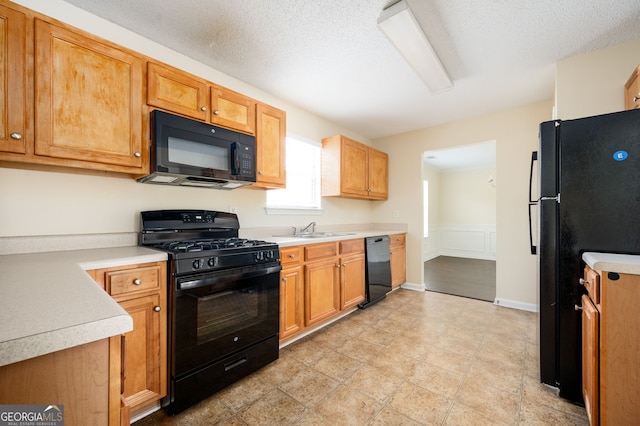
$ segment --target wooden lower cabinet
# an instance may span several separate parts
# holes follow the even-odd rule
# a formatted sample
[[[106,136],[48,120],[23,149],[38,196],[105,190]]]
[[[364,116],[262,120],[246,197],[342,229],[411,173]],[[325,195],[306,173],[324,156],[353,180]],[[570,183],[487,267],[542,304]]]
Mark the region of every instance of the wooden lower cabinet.
[[[587,290],[587,295],[582,295],[582,368],[583,394],[588,415],[591,425],[629,425],[636,424],[640,416],[640,337],[640,275],[636,275],[603,271],[595,271],[587,266],[582,283]]]
[[[166,273],[166,262],[155,262],[151,263],[108,268],[88,272],[127,312],[133,318],[133,330],[125,334],[122,342],[123,368],[122,399],[126,411],[135,411],[159,400],[167,394],[167,360]]]
[[[336,258],[306,265],[304,269],[305,295],[305,326],[313,325],[333,316],[340,311],[340,283],[338,273],[338,266]]]
[[[406,234],[394,234],[390,236],[390,262],[391,266],[392,288],[395,288],[406,282]]]
[[[120,425],[120,351],[110,351],[110,341],[114,338],[100,340],[0,367],[0,404],[55,404],[64,406],[64,425]],[[116,365],[116,371],[111,370],[112,365]],[[117,336],[115,342],[120,340]]]
[[[320,325],[346,310],[352,308],[365,299],[365,291],[364,287],[365,273],[364,239],[355,239],[337,242],[323,243],[281,248],[281,260],[282,266],[280,290],[280,341],[286,340],[310,327]]]
[[[283,268],[280,274],[280,340],[284,339],[301,331],[304,327],[304,291],[303,272],[301,264],[301,259],[302,247],[281,248],[281,263]]]

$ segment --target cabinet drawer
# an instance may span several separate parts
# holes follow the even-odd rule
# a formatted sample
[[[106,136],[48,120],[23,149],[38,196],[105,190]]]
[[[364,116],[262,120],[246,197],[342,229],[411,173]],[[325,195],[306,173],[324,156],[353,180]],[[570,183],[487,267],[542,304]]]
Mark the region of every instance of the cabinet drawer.
[[[390,246],[398,246],[405,245],[406,239],[406,234],[395,234],[389,236],[389,242]]]
[[[299,264],[301,262],[302,252],[302,247],[298,246],[294,247],[290,247],[280,248],[281,262],[282,266],[290,266]]]
[[[584,270],[584,276],[582,280],[581,279],[581,284],[584,285],[589,295],[595,304],[600,304],[600,278],[599,274],[588,266],[586,266]]]
[[[159,289],[160,285],[159,279],[160,273],[158,265],[153,267],[148,267],[124,270],[119,270],[106,272],[105,277],[106,285],[106,289],[111,296],[119,295],[130,292],[155,289]]]
[[[339,241],[340,253],[341,254],[364,253],[364,239],[355,239],[353,240]]]
[[[337,244],[333,242],[329,243],[317,244],[304,247],[305,255],[305,261],[312,261],[330,257],[334,257],[337,256]]]

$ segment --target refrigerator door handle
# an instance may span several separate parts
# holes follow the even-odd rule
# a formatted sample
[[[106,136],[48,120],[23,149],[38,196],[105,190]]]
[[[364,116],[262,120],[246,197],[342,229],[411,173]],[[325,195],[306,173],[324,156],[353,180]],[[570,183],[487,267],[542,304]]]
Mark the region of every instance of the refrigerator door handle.
[[[529,189],[529,203],[537,203],[538,200],[534,200],[533,201],[532,196],[533,176],[534,162],[538,160],[538,153],[537,151],[533,151],[531,155],[530,168]]]
[[[529,191],[528,215],[529,217],[529,228],[530,250],[531,254],[533,255],[537,254],[537,247],[533,243],[532,217],[532,207],[537,205],[538,200],[533,200],[532,197],[533,173],[534,166],[534,162],[538,160],[538,152],[533,150],[531,157],[530,168]]]

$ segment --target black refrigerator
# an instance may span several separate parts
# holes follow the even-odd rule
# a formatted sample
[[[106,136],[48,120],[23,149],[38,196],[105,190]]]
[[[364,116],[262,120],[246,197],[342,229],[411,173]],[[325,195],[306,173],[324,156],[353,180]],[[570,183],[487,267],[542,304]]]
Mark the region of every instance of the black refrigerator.
[[[533,200],[529,190],[529,215],[531,224],[531,210],[537,206],[538,216],[538,244],[531,243],[531,252],[538,255],[539,267],[539,329],[540,373],[542,382],[558,388],[560,396],[578,404],[583,404],[581,381],[581,322],[580,299],[585,290],[579,283],[585,265],[581,258],[583,252],[588,251],[640,254],[640,109],[571,120],[542,122],[540,126],[539,150],[532,155],[531,177],[536,159],[538,166],[538,197]]]

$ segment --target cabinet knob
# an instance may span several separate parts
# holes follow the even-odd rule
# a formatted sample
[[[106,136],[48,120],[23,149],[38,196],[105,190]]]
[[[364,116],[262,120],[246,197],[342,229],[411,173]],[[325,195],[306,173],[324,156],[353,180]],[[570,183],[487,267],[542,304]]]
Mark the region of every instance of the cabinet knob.
[[[335,268],[339,268],[342,266],[339,264],[334,265],[337,267]]]
[[[161,311],[161,307],[159,306],[155,306],[154,309],[155,312],[159,312]]]
[[[215,115],[219,115],[219,111],[218,110],[214,110],[213,113]]]
[[[203,106],[199,109],[201,109],[201,111],[207,111],[207,107],[205,106]]]
[[[142,282],[141,279],[137,278],[133,280],[133,284],[136,285],[141,285]]]
[[[575,306],[574,304],[574,310],[577,311],[584,309],[580,306],[576,304]]]
[[[580,284],[584,286],[590,283],[586,280],[582,278],[579,279],[579,284]]]
[[[10,137],[15,140],[19,140],[22,139],[22,134],[17,132],[14,132],[10,134]]]
[[[258,172],[259,175],[262,175],[263,173],[260,169]]]
[[[634,96],[633,101],[636,102],[639,100],[640,100],[640,97],[636,96]]]
[[[139,152],[135,152],[134,155],[136,158],[140,158],[141,157],[141,153]]]
[[[290,258],[292,259],[296,257],[295,256],[294,254],[290,254],[289,257]]]
[[[288,281],[287,280],[287,277],[283,277],[282,280],[284,282]]]

